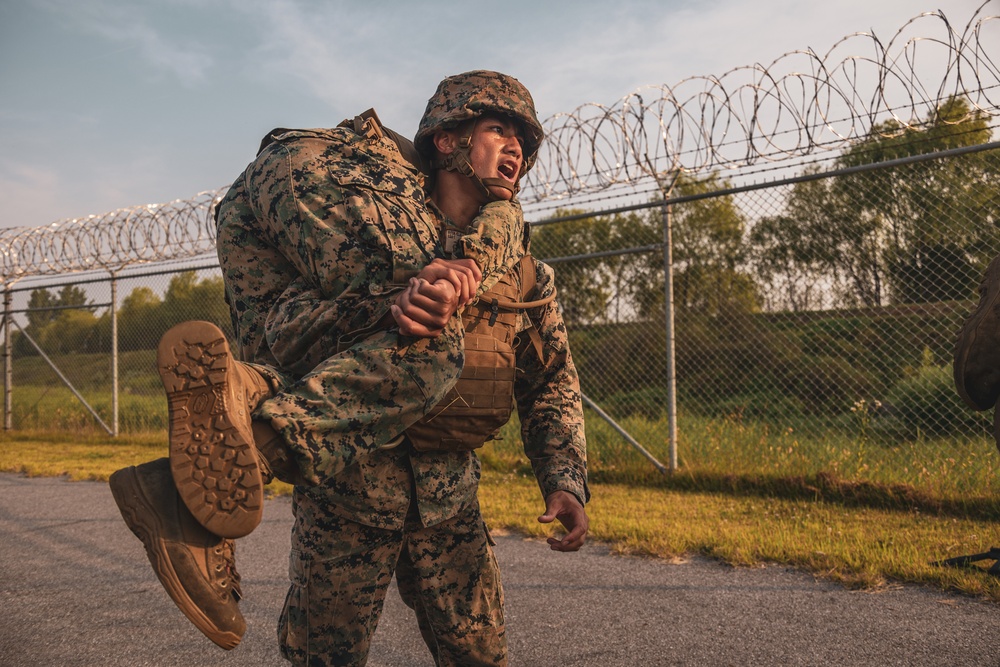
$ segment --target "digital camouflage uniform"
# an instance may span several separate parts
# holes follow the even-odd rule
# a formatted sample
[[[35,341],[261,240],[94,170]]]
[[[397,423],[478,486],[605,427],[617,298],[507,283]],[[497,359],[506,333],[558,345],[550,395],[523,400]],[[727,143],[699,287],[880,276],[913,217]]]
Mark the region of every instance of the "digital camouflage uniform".
[[[394,570],[403,599],[415,609],[422,633],[438,664],[504,664],[506,653],[499,574],[477,503],[479,460],[473,452],[415,452],[405,440],[396,448],[383,448],[443,398],[463,366],[463,331],[457,315],[436,338],[407,338],[384,324],[390,304],[409,278],[436,257],[449,256],[439,240],[449,225],[425,195],[419,171],[402,158],[394,141],[345,128],[278,132],[233,186],[219,208],[218,247],[237,337],[238,353],[267,376],[278,393],[259,408],[254,419],[267,420],[281,433],[308,484],[296,486],[293,499],[295,517],[290,564],[291,587],[278,629],[283,655],[296,664],[362,665]],[[561,318],[554,302],[529,313],[544,342],[542,360],[528,344],[518,347],[517,406],[522,419],[525,446],[544,496],[562,488],[587,501],[583,424],[578,384]],[[525,228],[517,203],[497,202],[488,205],[456,245],[457,255],[474,258],[484,271],[482,292],[516,264],[524,253]],[[538,294],[554,292],[551,270],[536,261]],[[525,312],[519,328],[530,325]]]

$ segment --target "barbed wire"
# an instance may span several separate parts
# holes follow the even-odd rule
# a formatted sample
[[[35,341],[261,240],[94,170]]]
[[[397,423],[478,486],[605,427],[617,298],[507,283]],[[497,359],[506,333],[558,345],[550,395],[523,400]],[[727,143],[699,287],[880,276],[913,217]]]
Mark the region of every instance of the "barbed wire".
[[[115,272],[134,264],[167,261],[203,255],[215,248],[215,225],[212,213],[215,202],[225,193],[224,189],[202,192],[189,199],[120,209],[104,214],[64,220],[46,226],[33,228],[23,227],[0,230],[0,274],[6,284],[28,276],[99,270]]]
[[[1000,16],[987,15],[985,1],[961,29],[956,29],[942,11],[923,13],[909,20],[885,43],[873,33],[856,33],[843,38],[822,56],[811,50],[793,51],[764,66],[758,64],[736,68],[722,75],[690,77],[673,86],[655,85],[641,88],[608,107],[594,102],[544,120],[546,136],[534,169],[529,173],[521,197],[522,204],[548,204],[613,188],[648,189],[665,174],[719,169],[736,170],[837,150],[875,131],[894,133],[921,126],[948,97],[963,97],[972,113],[1000,116],[1000,39],[983,34],[1000,26]],[[119,271],[134,264],[175,260],[209,253],[215,248],[214,206],[226,188],[163,204],[125,208],[101,215],[59,221],[44,227],[0,230],[0,277],[7,283],[29,276],[96,270]]]
[[[840,40],[823,56],[809,50],[787,53],[765,67],[759,64],[736,68],[718,77],[690,77],[673,86],[647,86],[624,97],[612,106],[588,103],[570,113],[554,115],[545,121],[546,140],[535,167],[529,174],[522,201],[538,201],[579,195],[622,183],[656,180],[660,175],[677,171],[696,172],[712,169],[735,169],[839,149],[879,129],[896,133],[919,126],[949,97],[962,96],[969,104],[970,112],[997,115],[1000,108],[1000,37],[983,33],[1000,26],[1000,16],[983,15],[988,3],[983,3],[959,32],[941,11],[924,13],[908,21],[885,43],[873,33],[855,33]]]

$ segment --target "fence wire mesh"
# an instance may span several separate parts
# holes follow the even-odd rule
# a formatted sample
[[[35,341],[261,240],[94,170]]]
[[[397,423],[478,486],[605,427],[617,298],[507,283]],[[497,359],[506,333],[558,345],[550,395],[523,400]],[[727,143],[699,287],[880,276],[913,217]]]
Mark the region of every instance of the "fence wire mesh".
[[[101,429],[131,432],[166,429],[166,415],[162,386],[155,369],[155,348],[163,332],[174,324],[191,319],[211,320],[232,336],[228,306],[224,303],[221,275],[213,255],[196,261],[115,275],[86,274],[69,284],[53,277],[8,289],[10,304],[11,427],[17,429]],[[111,303],[117,304],[113,323]]]
[[[860,174],[837,174],[730,194],[719,194],[720,179],[678,181],[668,209],[672,225],[674,329],[678,405],[682,427],[685,419],[713,418],[756,421],[797,438],[823,439],[832,432],[889,443],[942,436],[981,439],[990,433],[988,420],[964,407],[955,391],[951,371],[956,335],[973,308],[985,267],[1000,251],[999,148],[972,155],[947,157]],[[662,420],[667,410],[665,305],[662,207],[548,225],[534,231],[533,247],[540,256],[555,256],[561,297],[585,393],[616,416]],[[606,254],[613,247],[640,249],[624,254]],[[702,197],[682,202],[700,189]]]
[[[860,35],[839,43],[822,58],[811,52],[792,54],[765,69],[755,67],[629,96],[610,109],[592,105],[545,121],[550,136],[523,197],[535,255],[552,263],[584,393],[662,461],[669,455],[669,350],[673,349],[680,465],[738,466],[778,474],[828,470],[855,477],[922,483],[933,461],[953,461],[960,446],[982,454],[992,447],[992,421],[960,403],[950,374],[955,335],[974,306],[984,270],[1000,250],[1000,145],[992,142],[1000,115],[996,43],[988,41],[1000,22],[983,14],[985,3],[967,22],[949,23],[941,12],[917,17],[888,42]],[[71,384],[107,423],[114,421],[110,392],[117,372],[118,420],[123,430],[165,429],[166,410],[153,366],[155,344],[163,330],[184,319],[208,319],[231,331],[219,271],[213,267],[211,209],[221,191],[210,191],[184,202],[118,211],[103,217],[64,221],[46,230],[10,230],[0,239],[11,311],[12,354],[4,362],[12,376],[13,428],[85,428],[95,423],[63,386]],[[588,426],[592,470],[612,477],[649,466],[615,432]],[[932,75],[915,70],[919,45],[938,54]],[[877,58],[856,56],[858,39],[877,45]],[[117,312],[117,367],[108,362],[113,345],[112,302]],[[865,455],[866,447],[883,448],[878,460]]]

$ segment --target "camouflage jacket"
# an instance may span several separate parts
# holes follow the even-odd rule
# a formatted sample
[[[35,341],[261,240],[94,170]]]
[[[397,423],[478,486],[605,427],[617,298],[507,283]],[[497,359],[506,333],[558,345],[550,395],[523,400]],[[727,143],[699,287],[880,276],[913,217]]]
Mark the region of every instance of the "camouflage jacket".
[[[356,144],[357,151],[323,153],[332,136],[347,130],[286,131],[279,134],[233,186],[220,208],[219,252],[227,254],[225,277],[240,352],[244,360],[271,365],[289,378],[298,378],[332,353],[363,341],[377,328],[399,289],[435,256],[448,256],[439,242],[442,228],[451,227],[423,192],[419,171],[403,162],[392,141]],[[405,445],[396,449],[378,450],[332,475],[332,483],[304,490],[338,515],[373,526],[396,528],[402,526],[413,492],[425,526],[448,519],[475,501],[481,467],[474,452],[415,452]],[[572,492],[585,502],[588,497],[581,398],[562,318],[554,302],[523,315],[523,329],[531,316],[544,342],[541,360],[529,343],[517,352],[519,372],[515,392],[526,449],[544,496],[560,488]],[[459,241],[457,253],[477,259],[484,271],[484,290],[522,257],[524,232],[519,231],[506,238],[470,234]],[[352,206],[352,193],[360,181],[368,191],[381,194],[377,217]],[[555,290],[551,268],[536,261],[539,299]],[[330,219],[337,219],[333,237],[310,234],[310,220],[320,218],[326,223],[323,233],[328,234]],[[483,215],[510,215],[516,205],[500,202],[484,207]],[[293,199],[268,196],[268,189],[291,187]],[[491,246],[519,248],[502,256],[485,252]],[[344,215],[330,216],[332,206],[339,205]],[[328,275],[329,281],[318,284],[311,276]],[[327,162],[327,170],[316,170],[317,160]]]

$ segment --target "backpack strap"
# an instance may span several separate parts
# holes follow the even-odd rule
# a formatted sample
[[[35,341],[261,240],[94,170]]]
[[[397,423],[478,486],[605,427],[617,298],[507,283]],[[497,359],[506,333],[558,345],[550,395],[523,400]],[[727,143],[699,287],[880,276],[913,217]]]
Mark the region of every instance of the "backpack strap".
[[[550,303],[555,299],[556,293],[554,288],[552,294],[545,298],[536,300],[527,300],[533,295],[537,287],[537,279],[534,261],[530,254],[525,254],[516,267],[519,274],[521,287],[520,294],[521,301],[514,302],[497,300],[496,306],[501,308],[510,309],[526,310],[546,305]],[[543,344],[538,329],[529,316],[529,326],[526,331],[539,360],[543,360]]]

